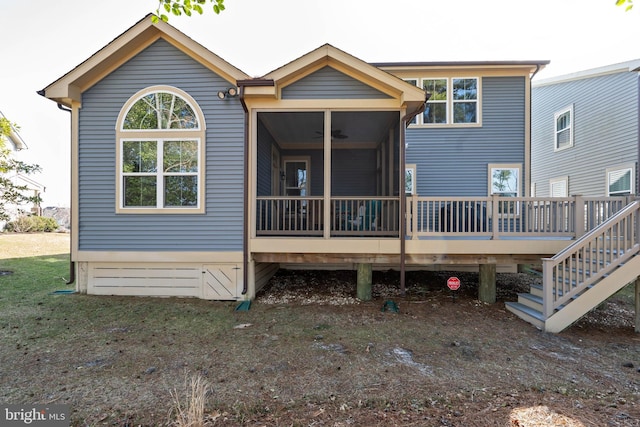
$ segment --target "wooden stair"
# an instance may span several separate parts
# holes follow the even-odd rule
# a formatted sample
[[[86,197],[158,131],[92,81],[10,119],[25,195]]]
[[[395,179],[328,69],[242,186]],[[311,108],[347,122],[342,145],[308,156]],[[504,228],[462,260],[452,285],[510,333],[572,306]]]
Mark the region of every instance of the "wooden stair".
[[[517,302],[505,302],[506,309],[525,321],[546,332],[558,333],[565,329],[631,282],[640,277],[640,244],[639,240],[640,216],[640,205],[636,200],[605,222],[570,245],[554,257],[543,260],[543,285],[532,285],[528,293],[519,293]],[[547,309],[545,313],[545,298],[549,299]]]
[[[570,303],[561,306],[546,320],[543,313],[543,287],[539,285],[531,285],[529,293],[519,293],[517,302],[506,302],[505,306],[507,310],[541,330],[557,333],[565,329],[624,287],[636,279],[640,273],[640,256],[636,255],[629,261],[620,265],[610,274],[604,276],[594,284],[590,286],[583,292],[577,296],[573,297]]]

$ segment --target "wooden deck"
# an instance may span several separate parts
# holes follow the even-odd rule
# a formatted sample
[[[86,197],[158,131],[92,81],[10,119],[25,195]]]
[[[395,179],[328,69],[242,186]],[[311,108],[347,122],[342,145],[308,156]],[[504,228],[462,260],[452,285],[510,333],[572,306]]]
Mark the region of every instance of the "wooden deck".
[[[320,264],[351,263],[400,264],[402,256],[407,265],[442,264],[522,264],[540,262],[541,258],[553,256],[590,230],[598,226],[629,203],[630,197],[572,197],[566,198],[496,197],[474,197],[442,198],[413,196],[406,199],[406,224],[400,224],[399,199],[390,197],[345,197],[335,198],[313,197],[260,197],[256,199],[256,219],[251,244],[251,257],[258,262]],[[399,237],[404,229],[404,246]]]

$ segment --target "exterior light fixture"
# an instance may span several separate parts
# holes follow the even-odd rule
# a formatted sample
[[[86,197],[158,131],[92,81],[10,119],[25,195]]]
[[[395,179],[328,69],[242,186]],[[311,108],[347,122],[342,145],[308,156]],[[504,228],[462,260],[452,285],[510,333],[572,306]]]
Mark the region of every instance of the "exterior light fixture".
[[[236,87],[231,87],[224,91],[219,91],[217,94],[218,98],[222,100],[222,99],[235,97],[238,95],[238,91]]]

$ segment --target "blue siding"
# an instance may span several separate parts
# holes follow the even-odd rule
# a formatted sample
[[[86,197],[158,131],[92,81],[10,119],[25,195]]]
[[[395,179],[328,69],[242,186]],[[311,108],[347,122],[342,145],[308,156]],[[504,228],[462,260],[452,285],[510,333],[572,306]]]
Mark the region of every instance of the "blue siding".
[[[569,176],[568,195],[579,194],[586,196],[606,196],[606,168],[637,162],[638,156],[639,120],[639,78],[637,72],[625,72],[562,82],[534,87],[532,91],[532,183],[536,183],[536,196],[549,196],[549,179],[564,176]],[[574,109],[574,147],[554,152],[555,128],[555,113],[572,104]]]
[[[229,83],[196,62],[163,40],[159,40],[105,78],[83,94],[79,125],[79,250],[144,251],[242,251],[243,209],[243,163],[244,113],[238,99],[221,101],[214,95],[218,90],[227,89]],[[115,188],[116,184],[116,139],[115,130],[118,113],[126,101],[138,91],[152,85],[169,85],[180,88],[191,95],[203,110],[207,126],[206,139],[206,179],[205,214],[175,215],[156,214],[152,215],[116,214]]]
[[[482,82],[482,126],[470,128],[446,128],[410,127],[406,132],[407,151],[406,162],[417,164],[417,193],[423,196],[488,196],[488,163],[519,163],[524,165],[525,143],[525,88],[526,82],[524,77],[483,77]],[[522,192],[524,183],[521,178]]]
[[[282,99],[387,99],[391,97],[365,84],[330,67],[327,66],[301,79],[282,89]]]

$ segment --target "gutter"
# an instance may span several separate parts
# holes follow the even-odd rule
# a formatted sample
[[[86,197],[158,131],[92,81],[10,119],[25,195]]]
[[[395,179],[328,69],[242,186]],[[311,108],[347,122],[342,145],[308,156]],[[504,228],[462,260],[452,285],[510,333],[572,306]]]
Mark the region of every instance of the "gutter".
[[[244,97],[245,93],[245,87],[254,86],[275,86],[275,81],[267,79],[249,79],[245,80],[238,80],[236,83],[239,88],[239,99],[243,108],[245,116],[244,125],[244,147],[243,151],[244,161],[244,174],[243,196],[244,200],[243,213],[243,220],[244,224],[243,231],[243,288],[241,294],[246,295],[248,291],[248,285],[249,243],[250,223],[249,206],[250,202],[249,197],[249,163],[247,160],[250,152],[249,131],[249,111]]]
[[[411,113],[406,114],[401,120],[402,126],[400,133],[399,152],[400,150],[400,173],[401,179],[399,183],[400,213],[400,286],[401,294],[405,295],[406,291],[405,280],[406,250],[406,197],[404,181],[405,181],[406,157],[405,149],[406,129],[410,121],[419,114],[425,111],[427,103],[431,96],[431,94],[427,92],[425,96],[425,100],[418,109]]]
[[[72,249],[70,248],[69,274],[69,279],[66,283],[66,285],[72,285],[76,280],[76,273],[75,262],[71,258]],[[65,106],[58,102],[57,105],[58,109],[70,113],[73,111]],[[37,94],[46,97],[45,89],[37,91]],[[69,211],[70,217],[73,211],[71,208],[71,201],[70,204]],[[71,245],[71,239],[70,240],[70,247]],[[70,219],[71,221],[71,216]]]

